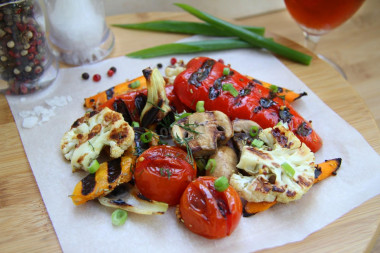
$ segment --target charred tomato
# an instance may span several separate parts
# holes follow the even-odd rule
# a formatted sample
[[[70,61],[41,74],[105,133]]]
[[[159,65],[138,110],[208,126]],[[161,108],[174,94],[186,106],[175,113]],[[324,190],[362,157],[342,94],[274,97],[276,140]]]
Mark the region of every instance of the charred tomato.
[[[142,153],[137,160],[136,168],[134,174],[135,183],[137,187],[144,196],[150,199],[174,205],[178,204],[182,194],[188,185],[196,176],[196,169],[195,162],[188,161],[187,153],[180,148],[164,145],[151,147]],[[189,162],[193,163],[194,165],[190,164]]]
[[[188,229],[193,232],[204,237],[211,239],[223,238],[231,234],[237,226],[240,220],[242,212],[242,204],[238,193],[230,186],[225,190],[221,192],[217,191],[214,186],[214,183],[217,178],[208,176],[203,177],[199,177],[188,185],[181,198],[179,208],[180,218]]]

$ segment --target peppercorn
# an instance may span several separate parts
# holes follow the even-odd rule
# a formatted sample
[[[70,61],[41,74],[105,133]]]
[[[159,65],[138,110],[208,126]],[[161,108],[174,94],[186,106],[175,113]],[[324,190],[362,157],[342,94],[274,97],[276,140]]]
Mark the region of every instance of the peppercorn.
[[[109,69],[112,70],[115,74],[117,70],[116,67],[113,66]]]
[[[89,78],[89,74],[86,72],[84,72],[81,77],[82,77],[83,80],[88,80]]]
[[[98,82],[101,80],[101,75],[97,74],[96,73],[93,77],[93,81]]]
[[[163,66],[161,63],[158,63],[157,66],[157,68],[161,69]]]
[[[114,72],[113,70],[109,69],[107,73],[108,76],[111,77],[113,76]]]
[[[170,61],[171,65],[175,65],[177,61],[177,59],[173,57],[173,59],[172,57]]]

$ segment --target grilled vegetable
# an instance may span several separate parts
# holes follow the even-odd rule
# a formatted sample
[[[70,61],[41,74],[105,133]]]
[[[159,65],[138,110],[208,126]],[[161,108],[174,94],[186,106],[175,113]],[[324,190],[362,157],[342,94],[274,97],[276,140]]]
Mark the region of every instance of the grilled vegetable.
[[[142,89],[146,88],[146,79],[142,76],[141,76],[129,81],[125,82],[117,85],[106,90],[93,96],[86,98],[85,97],[85,101],[84,106],[87,108],[97,109],[96,108],[112,98],[126,93],[130,91],[136,90],[131,87],[132,84],[140,83],[138,89]]]
[[[215,189],[214,183],[217,178],[208,176],[203,177],[199,177],[190,183],[181,197],[179,208],[177,211],[177,218],[192,232],[207,238],[213,239],[226,237],[234,231],[238,225],[241,218],[242,208],[242,203],[236,191],[230,186],[224,191],[220,192]]]
[[[265,144],[260,148],[245,146],[243,149],[240,161],[237,167],[245,172],[248,176],[237,174],[231,176],[230,183],[238,192],[240,196],[249,202],[271,202],[275,200],[282,203],[287,203],[301,198],[310,188],[314,182],[314,155],[309,148],[304,145],[297,139],[293,133],[282,126],[275,126],[277,127],[264,129],[259,133],[259,137]]]
[[[331,159],[319,164],[315,165],[315,172],[314,170],[315,175],[314,184],[319,182],[327,178],[332,175],[336,175],[337,170],[339,169],[341,164],[342,160],[341,158],[337,158],[335,159]],[[268,209],[277,203],[276,199],[275,201],[269,202],[248,202],[244,205],[243,212],[244,216],[250,216]]]
[[[273,96],[270,90],[242,75],[225,65],[212,59],[204,57],[198,57],[191,60],[187,65],[187,69],[178,75],[174,84],[174,90],[181,102],[195,111],[196,102],[200,100],[205,102],[205,109],[211,111],[217,110],[223,112],[228,115],[232,120],[237,118],[242,119],[249,119],[254,121],[264,128],[273,127],[281,121],[288,124],[291,131],[314,152],[318,151],[322,145],[322,140],[312,128],[311,123],[302,118],[292,107],[290,104],[279,97]],[[229,68],[228,76],[223,74],[224,68]],[[237,91],[238,95],[234,96],[231,92],[232,89]],[[227,90],[223,88],[228,85],[231,89]]]
[[[171,110],[169,105],[169,101],[166,95],[165,88],[165,81],[158,69],[152,69],[148,68],[142,71],[147,82],[147,101],[141,113],[141,127],[147,127],[153,123],[153,122],[158,121],[164,118]]]
[[[251,145],[253,140],[258,137],[258,133],[261,131],[261,127],[255,122],[250,120],[238,119],[236,119],[232,122],[234,134],[233,139],[235,148],[241,153],[243,149],[243,147],[247,145]],[[256,135],[252,134],[255,130]]]
[[[269,89],[270,89],[271,93],[276,96],[284,99],[288,102],[290,103],[302,97],[307,95],[307,93],[306,92],[298,93],[292,90],[288,89],[259,80],[249,76],[246,76],[254,82],[263,86]]]
[[[127,122],[124,121],[121,114],[113,111],[108,108],[104,108],[103,110],[99,111],[88,112],[82,117],[76,120],[69,131],[65,133],[61,141],[61,150],[67,160],[71,160],[71,164],[74,171],[81,169],[87,171],[93,161],[97,159],[100,153],[105,146],[109,147],[110,158],[118,158],[133,144],[134,136],[134,132]]]
[[[168,208],[168,204],[161,202],[159,202],[148,199],[140,193],[136,187],[129,184],[122,184],[109,194],[107,196],[101,197],[98,199],[101,204],[108,207],[117,208],[125,210],[130,212],[147,215],[160,215],[165,213]]]
[[[231,148],[227,146],[221,146],[223,147],[219,147],[216,151],[215,154],[211,155],[209,159],[214,159],[215,161],[215,168],[208,170],[206,170],[206,175],[209,176],[213,176],[218,178],[222,176],[224,176],[228,179],[230,178],[232,174],[237,172],[236,166],[238,162],[238,159],[236,154],[234,150]]]
[[[338,158],[334,159],[326,160],[325,162],[315,165],[315,178],[314,183],[320,182],[320,181],[325,179],[332,175],[334,175],[335,176],[337,171],[340,167],[342,160],[341,158]]]
[[[194,157],[200,157],[210,155],[214,153],[219,145],[223,145],[227,143],[229,139],[233,136],[232,126],[228,116],[221,112],[217,111],[197,112],[179,120],[172,126],[172,134],[173,140],[185,149],[187,144],[191,150]],[[182,140],[188,140],[185,142]]]
[[[81,180],[75,187],[73,192],[71,196],[72,200],[75,205],[79,205],[84,203],[90,200],[106,195],[112,191],[115,187],[123,183],[129,182],[132,178],[132,170],[135,164],[135,157],[133,154],[133,148],[130,148],[122,157],[111,161],[101,163],[99,168],[94,174],[90,174]]]
[[[178,204],[181,196],[187,186],[196,176],[196,167],[193,160],[189,157],[187,153],[180,148],[164,145],[160,145],[158,146],[152,147],[142,153],[137,160],[136,168],[134,174],[135,183],[137,187],[143,195],[150,199],[167,203],[170,205],[174,205]]]
[[[247,202],[243,207],[243,216],[246,217],[256,214],[256,213],[264,211],[275,205],[277,202],[278,201],[273,201],[271,202]]]

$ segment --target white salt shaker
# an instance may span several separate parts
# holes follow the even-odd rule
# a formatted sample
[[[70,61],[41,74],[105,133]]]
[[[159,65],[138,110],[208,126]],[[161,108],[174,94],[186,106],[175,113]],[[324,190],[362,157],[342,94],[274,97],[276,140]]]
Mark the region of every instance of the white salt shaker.
[[[91,63],[99,61],[103,59],[110,54],[114,46],[114,35],[106,24],[105,19],[103,0],[44,0],[46,8],[46,13],[49,32],[49,39],[54,53],[57,54],[58,58],[65,63],[73,65],[79,65]]]

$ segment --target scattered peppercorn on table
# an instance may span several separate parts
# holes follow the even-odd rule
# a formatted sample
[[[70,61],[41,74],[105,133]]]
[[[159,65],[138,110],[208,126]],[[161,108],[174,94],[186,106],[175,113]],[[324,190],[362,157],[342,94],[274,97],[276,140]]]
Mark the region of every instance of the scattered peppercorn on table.
[[[5,97],[0,95],[0,134],[3,141],[0,151],[2,163],[0,170],[0,219],[2,228],[0,232],[0,252],[30,251],[41,252],[56,252],[61,250],[56,236],[23,149],[13,118],[6,101]],[[325,102],[336,112],[358,130],[379,154],[380,152],[380,135],[379,130],[367,106],[346,80],[327,64],[314,56],[311,66],[306,66],[286,60],[280,58],[282,62],[306,84]],[[260,251],[261,252],[292,252],[296,251],[319,252],[370,252],[380,230],[380,195],[363,204],[329,225],[300,242],[290,244],[277,248]],[[184,35],[126,30],[120,28],[112,27],[116,40],[115,49],[110,57],[120,56],[136,50],[160,44],[172,42],[187,37]],[[195,21],[192,16],[182,13],[145,13],[116,16],[106,18],[109,24],[120,23],[133,23],[165,19]],[[262,25],[271,31],[275,31],[274,24],[288,23],[294,26],[283,34],[288,37],[292,38],[293,33],[300,32],[296,26],[285,11],[244,19],[238,22],[243,25]],[[273,34],[266,34],[279,42],[303,52],[308,52],[306,49],[284,37]],[[373,37],[359,39],[364,42],[371,40],[380,45],[380,32],[374,28]],[[357,32],[354,24],[349,24],[345,28],[353,33]],[[370,0],[367,4],[379,8],[380,4]],[[379,94],[380,87],[372,87],[375,94]],[[330,44],[338,48],[343,41]],[[369,13],[363,13],[361,18],[365,20]],[[368,52],[365,57],[377,57]],[[376,80],[371,80],[376,84],[380,79],[379,74]],[[268,21],[268,25],[264,24],[263,21]],[[356,55],[351,53],[352,58]]]

